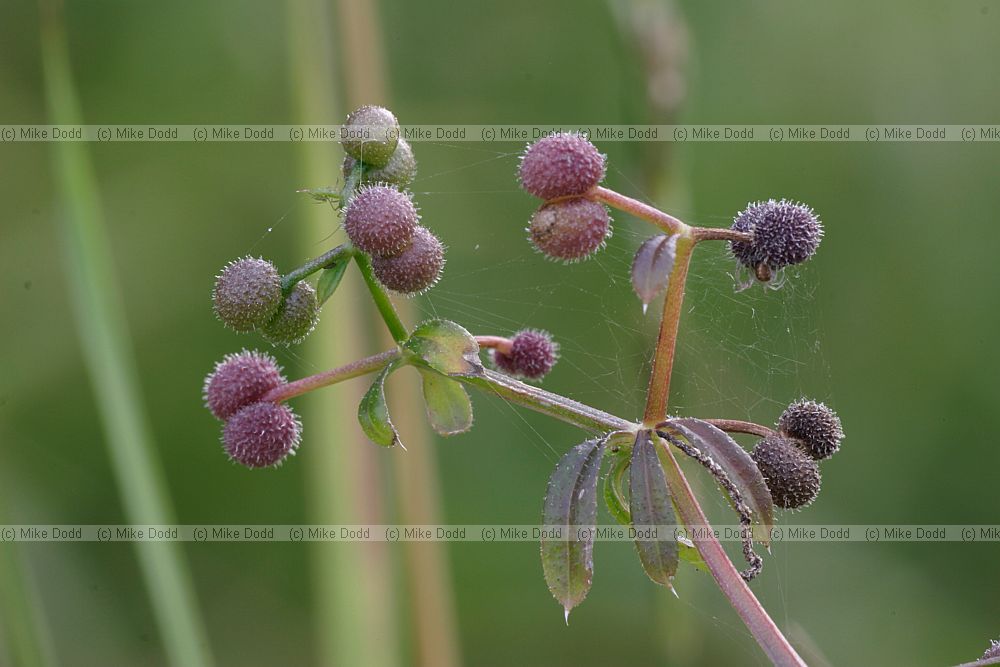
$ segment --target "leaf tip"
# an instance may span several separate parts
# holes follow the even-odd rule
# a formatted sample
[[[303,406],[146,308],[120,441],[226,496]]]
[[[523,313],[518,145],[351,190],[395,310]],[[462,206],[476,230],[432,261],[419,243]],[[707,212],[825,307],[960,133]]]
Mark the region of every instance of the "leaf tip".
[[[571,607],[567,606],[565,607],[564,608],[564,615],[565,623],[568,627],[568,621],[571,609]]]

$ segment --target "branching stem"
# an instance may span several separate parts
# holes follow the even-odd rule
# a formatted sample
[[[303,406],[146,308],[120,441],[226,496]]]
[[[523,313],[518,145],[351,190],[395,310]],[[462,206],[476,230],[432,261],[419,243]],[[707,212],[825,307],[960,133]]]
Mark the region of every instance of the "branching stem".
[[[352,256],[355,252],[349,242],[338,246],[319,256],[308,261],[282,277],[282,290],[286,293],[297,283],[315,272],[329,267]]]

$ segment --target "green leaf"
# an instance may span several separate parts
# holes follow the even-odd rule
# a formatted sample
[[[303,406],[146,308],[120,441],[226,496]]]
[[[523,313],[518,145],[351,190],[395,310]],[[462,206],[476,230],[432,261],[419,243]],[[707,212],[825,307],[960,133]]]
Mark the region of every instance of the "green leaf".
[[[332,295],[339,285],[351,260],[351,256],[348,254],[338,260],[332,265],[323,270],[317,283],[317,298],[319,305],[323,305]]]
[[[395,368],[397,364],[393,363],[388,365],[377,375],[375,380],[360,402],[358,414],[359,422],[366,436],[376,444],[387,447],[391,447],[398,444],[402,446],[395,428],[390,419],[384,392],[384,381]]]
[[[470,377],[482,375],[484,370],[479,358],[479,346],[475,338],[461,326],[448,320],[429,320],[418,325],[403,346],[414,355],[420,363],[445,375]]]
[[[432,427],[440,435],[447,436],[466,432],[473,426],[473,413],[471,401],[465,389],[459,381],[448,378],[436,372],[417,368],[423,380],[422,386],[427,414]]]
[[[625,526],[631,526],[631,517],[626,496],[622,487],[624,474],[628,469],[630,462],[629,456],[623,453],[614,457],[614,462],[605,479],[604,488],[604,499],[609,512],[618,523]]]
[[[661,429],[665,428],[674,435],[679,435],[689,443],[714,460],[727,474],[740,493],[744,501],[751,510],[755,524],[762,528],[754,531],[754,539],[765,546],[769,544],[771,532],[774,526],[774,507],[771,495],[764,478],[756,464],[747,452],[727,434],[710,423],[695,418],[682,418],[668,421]]]
[[[593,571],[592,555],[594,527],[597,509],[596,489],[606,438],[586,440],[572,449],[562,457],[550,479],[544,503],[543,522],[546,531],[541,542],[541,553],[544,576],[549,589],[565,610],[567,621],[570,610],[585,598],[590,589]]]
[[[327,186],[326,187],[301,189],[296,192],[307,194],[312,197],[315,201],[322,203],[329,203],[337,207],[341,206],[342,200],[342,194],[338,189]]]
[[[648,576],[655,582],[670,587],[678,566],[678,548],[673,534],[677,523],[663,470],[652,439],[648,431],[640,431],[633,446],[630,473],[630,505],[632,524],[640,531],[635,540],[641,563]]]
[[[679,535],[677,539],[679,554],[680,558],[692,565],[697,569],[703,572],[710,574],[710,570],[692,541],[687,538]]]

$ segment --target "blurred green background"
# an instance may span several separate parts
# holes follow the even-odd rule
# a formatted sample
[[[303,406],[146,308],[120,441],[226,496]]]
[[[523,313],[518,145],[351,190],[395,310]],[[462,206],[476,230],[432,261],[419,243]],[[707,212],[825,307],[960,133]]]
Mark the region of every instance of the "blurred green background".
[[[823,465],[824,489],[816,504],[782,523],[997,523],[996,477],[1000,458],[990,424],[998,404],[998,155],[996,144],[601,143],[610,160],[608,185],[703,225],[723,226],[748,200],[785,196],[808,202],[821,214],[828,232],[816,258],[779,291],[734,293],[724,247],[697,250],[682,329],[673,409],[680,414],[773,422],[789,400],[808,394],[836,407],[849,434],[841,454]],[[386,70],[389,103],[403,124],[486,123],[995,123],[1000,105],[1000,6],[992,2],[696,3],[554,1],[486,3],[382,1],[376,10],[382,38],[372,43]],[[285,269],[330,246],[336,218],[324,230],[304,223],[317,209],[294,190],[337,182],[338,173],[304,183],[299,146],[280,143],[90,144],[155,445],[179,523],[310,523],[317,449],[364,447],[353,419],[342,421],[336,437],[312,438],[308,410],[301,453],[278,470],[248,471],[228,463],[218,444],[218,426],[201,404],[201,378],[226,353],[265,343],[224,330],[211,314],[209,294],[217,269],[239,254],[265,254]],[[524,240],[523,227],[536,203],[515,185],[518,145],[420,142],[414,146],[421,170],[414,188],[425,222],[450,246],[445,277],[415,310],[455,319],[476,333],[507,334],[526,326],[547,328],[562,342],[563,358],[544,386],[632,419],[640,412],[656,318],[644,318],[627,282],[630,256],[650,229],[620,214],[610,246],[595,260],[567,268],[541,260]],[[7,523],[125,523],[125,519],[74,323],[58,221],[64,212],[53,175],[54,144],[8,143],[0,147],[0,503]],[[467,544],[447,546],[457,631],[453,646],[465,665],[755,665],[767,662],[709,577],[687,568],[677,578],[678,599],[647,581],[629,544],[597,544],[594,588],[567,628],[543,581],[535,543]],[[69,49],[85,122],[110,124],[289,123],[294,117],[293,40],[285,4],[245,1],[150,3],[97,0],[66,3]],[[997,544],[778,544],[754,587],[779,625],[815,665],[946,665],[973,659],[997,636]],[[219,665],[324,664],[334,657],[315,613],[321,597],[338,591],[314,582],[325,554],[364,547],[275,544],[183,544],[212,651]],[[55,662],[68,665],[168,664],[132,546],[124,544],[24,544],[15,551]],[[431,438],[443,522],[531,524],[539,517],[546,481],[560,454],[583,437],[567,427],[478,394],[476,429],[450,440]],[[0,24],[0,123],[45,123],[37,6],[23,0],[5,1]],[[415,589],[402,546],[385,549],[386,627],[364,627],[364,640],[404,664],[419,663],[409,598]],[[353,335],[372,351],[379,347],[358,280],[350,277],[326,307],[321,336]],[[400,517],[397,487],[407,453],[380,451],[363,491],[390,522]],[[275,352],[293,378],[318,370],[307,349]],[[691,469],[711,516],[728,523],[725,504],[700,472]],[[335,38],[320,46],[343,89],[344,46]],[[348,93],[337,93],[336,109],[310,123],[337,123],[348,110]],[[343,7],[315,16],[336,37]],[[0,657],[13,663],[9,617]],[[419,398],[412,378],[394,391]]]

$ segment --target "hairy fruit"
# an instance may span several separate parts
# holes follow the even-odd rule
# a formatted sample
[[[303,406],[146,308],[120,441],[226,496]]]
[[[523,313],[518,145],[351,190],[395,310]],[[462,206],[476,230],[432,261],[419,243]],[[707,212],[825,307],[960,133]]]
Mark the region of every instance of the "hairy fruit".
[[[281,302],[281,278],[275,266],[270,262],[260,258],[245,257],[229,263],[218,276],[213,291],[213,304],[216,315],[226,326],[238,332],[248,332],[268,321],[278,308]]]
[[[207,406],[215,417],[221,420],[225,420],[247,405],[258,401],[271,390],[284,384],[285,380],[275,359],[271,356],[254,351],[243,350],[239,353],[227,355],[206,378],[203,390],[203,395]]]
[[[547,203],[540,207],[533,215],[528,228],[530,240],[537,249],[551,259],[571,262],[585,259],[602,247],[611,233],[610,218],[607,208],[603,204],[583,198],[576,198]]]
[[[385,183],[399,187],[405,187],[413,181],[417,172],[417,163],[411,146],[405,139],[400,138],[395,150],[386,165],[380,168],[365,168],[361,181],[365,184]],[[352,173],[358,162],[352,155],[346,155],[343,164],[343,172],[346,179]]]
[[[600,183],[605,175],[605,158],[584,135],[577,133],[558,133],[546,137],[530,145],[521,159],[519,177],[522,187],[529,193],[544,200],[583,194]]]
[[[813,502],[819,492],[821,480],[817,463],[810,457],[791,439],[775,434],[761,440],[750,454],[764,477],[774,503],[778,507],[786,509],[796,509],[804,507]]]
[[[349,114],[344,125],[341,144],[348,155],[376,168],[381,168],[387,165],[396,149],[400,131],[397,119],[391,111],[380,106],[365,105]]]
[[[492,360],[498,369],[508,374],[533,380],[539,380],[549,373],[558,359],[558,344],[553,341],[549,333],[536,330],[521,330],[512,338],[509,352],[502,352],[496,348],[492,352]]]
[[[748,241],[730,241],[730,249],[733,255],[741,264],[754,270],[762,280],[770,279],[770,273],[786,266],[802,263],[814,254],[823,236],[822,226],[815,212],[809,207],[803,204],[783,199],[778,202],[774,199],[750,204],[735,217],[731,230],[748,233],[752,238]]]
[[[286,457],[294,452],[300,442],[301,424],[293,411],[286,405],[263,401],[250,404],[237,412],[227,421],[223,433],[223,444],[226,452],[234,460],[250,468],[256,468],[277,465]]]
[[[419,221],[419,215],[410,195],[388,185],[378,184],[364,187],[351,199],[344,216],[344,228],[352,243],[361,250],[374,256],[384,257],[398,254],[410,244],[414,231]]]
[[[298,281],[286,297],[277,312],[269,322],[263,326],[261,332],[266,340],[274,344],[290,345],[301,343],[315,327],[319,314],[319,305],[315,289],[310,284]]]
[[[413,233],[410,245],[397,255],[388,257],[372,256],[372,267],[375,275],[381,284],[393,291],[408,295],[417,294],[427,290],[438,281],[444,265],[444,248],[439,239],[425,227],[417,226]]]
[[[780,417],[778,424],[779,431],[785,436],[797,440],[806,452],[817,461],[828,458],[838,451],[844,435],[840,420],[836,413],[823,403],[803,399],[790,404]]]

